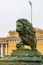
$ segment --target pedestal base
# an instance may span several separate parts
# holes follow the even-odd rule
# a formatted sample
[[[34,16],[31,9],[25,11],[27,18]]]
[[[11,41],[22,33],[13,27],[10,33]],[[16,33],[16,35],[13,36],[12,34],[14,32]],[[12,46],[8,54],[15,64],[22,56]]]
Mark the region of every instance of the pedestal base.
[[[4,64],[4,65],[6,65],[6,64],[9,65],[10,64],[10,65],[41,65],[41,56],[40,53],[37,50],[36,51],[35,50],[33,51],[33,50],[28,50],[28,49],[17,49],[17,50],[13,50],[13,52],[12,53],[11,56],[5,57],[2,60],[3,61],[3,64],[2,65]],[[4,64],[5,63],[5,64]]]
[[[24,49],[16,49],[18,50],[13,50],[11,56],[22,56],[20,55],[26,56],[24,55],[29,56],[38,56],[42,54],[40,52],[36,50]]]

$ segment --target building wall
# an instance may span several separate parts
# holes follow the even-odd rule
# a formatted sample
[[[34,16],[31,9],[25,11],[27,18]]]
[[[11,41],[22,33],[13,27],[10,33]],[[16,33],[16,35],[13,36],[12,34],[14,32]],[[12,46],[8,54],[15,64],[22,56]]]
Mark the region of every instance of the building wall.
[[[9,37],[19,37],[19,34],[17,32],[13,31],[9,31]]]
[[[43,56],[43,41],[38,41],[37,44],[37,49]]]
[[[37,49],[43,56],[43,30],[37,28],[36,32],[37,44]]]
[[[43,31],[39,30],[36,30],[37,43],[37,48],[36,48],[43,56],[43,41],[41,40],[43,37],[40,37],[43,35]],[[12,51],[12,50],[16,50],[17,49],[16,46],[16,42],[12,41],[9,41],[8,44],[8,55],[11,55]],[[13,33],[9,33],[9,37],[17,37],[18,39],[19,36],[17,32],[15,34]],[[30,46],[25,46],[27,45],[23,46],[27,49],[31,49]],[[41,34],[41,32],[42,32],[42,33]]]
[[[36,37],[40,37],[40,32],[38,31],[36,31]]]
[[[8,55],[11,55],[12,51],[12,50],[16,50],[16,42],[12,41],[9,41],[8,44]]]

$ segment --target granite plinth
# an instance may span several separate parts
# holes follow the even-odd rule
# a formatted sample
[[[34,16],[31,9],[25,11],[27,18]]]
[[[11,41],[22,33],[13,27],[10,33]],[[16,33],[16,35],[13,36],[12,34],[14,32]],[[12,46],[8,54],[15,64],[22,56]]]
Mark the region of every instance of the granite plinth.
[[[9,56],[3,57],[1,61],[0,60],[1,65],[41,65],[41,57],[40,53],[36,50],[37,51],[33,50],[35,51],[31,50],[25,49],[16,49],[18,50],[13,50],[12,54],[10,55],[12,56]]]
[[[39,51],[35,50],[25,49],[16,49],[18,50],[13,50],[11,56],[18,56],[16,55],[21,56],[37,56],[41,55]]]

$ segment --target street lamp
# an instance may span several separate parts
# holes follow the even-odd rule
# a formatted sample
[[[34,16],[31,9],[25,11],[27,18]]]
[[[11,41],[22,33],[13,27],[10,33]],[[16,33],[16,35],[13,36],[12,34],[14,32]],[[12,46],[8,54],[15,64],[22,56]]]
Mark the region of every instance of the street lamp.
[[[31,25],[32,23],[32,4],[30,0],[29,3],[31,7]]]

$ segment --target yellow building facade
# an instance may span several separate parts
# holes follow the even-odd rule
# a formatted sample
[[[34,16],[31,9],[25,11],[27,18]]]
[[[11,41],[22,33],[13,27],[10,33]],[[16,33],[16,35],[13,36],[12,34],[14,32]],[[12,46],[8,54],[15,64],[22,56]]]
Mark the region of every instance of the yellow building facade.
[[[39,29],[40,28],[35,28],[36,32],[36,36],[37,42],[37,49],[43,56],[43,30]]]
[[[11,55],[12,51],[12,50],[16,50],[17,48],[16,47],[16,43],[20,42],[21,38],[20,40],[19,35],[17,32],[13,31],[9,31],[9,35],[5,38],[0,38],[0,57],[2,57],[6,55]]]
[[[16,44],[22,40],[19,38],[19,33],[14,31],[9,31],[9,35],[5,38],[0,38],[0,57],[2,57],[6,55],[11,55],[12,51],[12,50],[16,50],[17,48],[16,49]],[[37,49],[43,56],[43,30],[39,29],[40,28],[35,28],[36,32],[37,45]],[[24,46],[27,50],[28,48],[31,49],[29,46]]]

